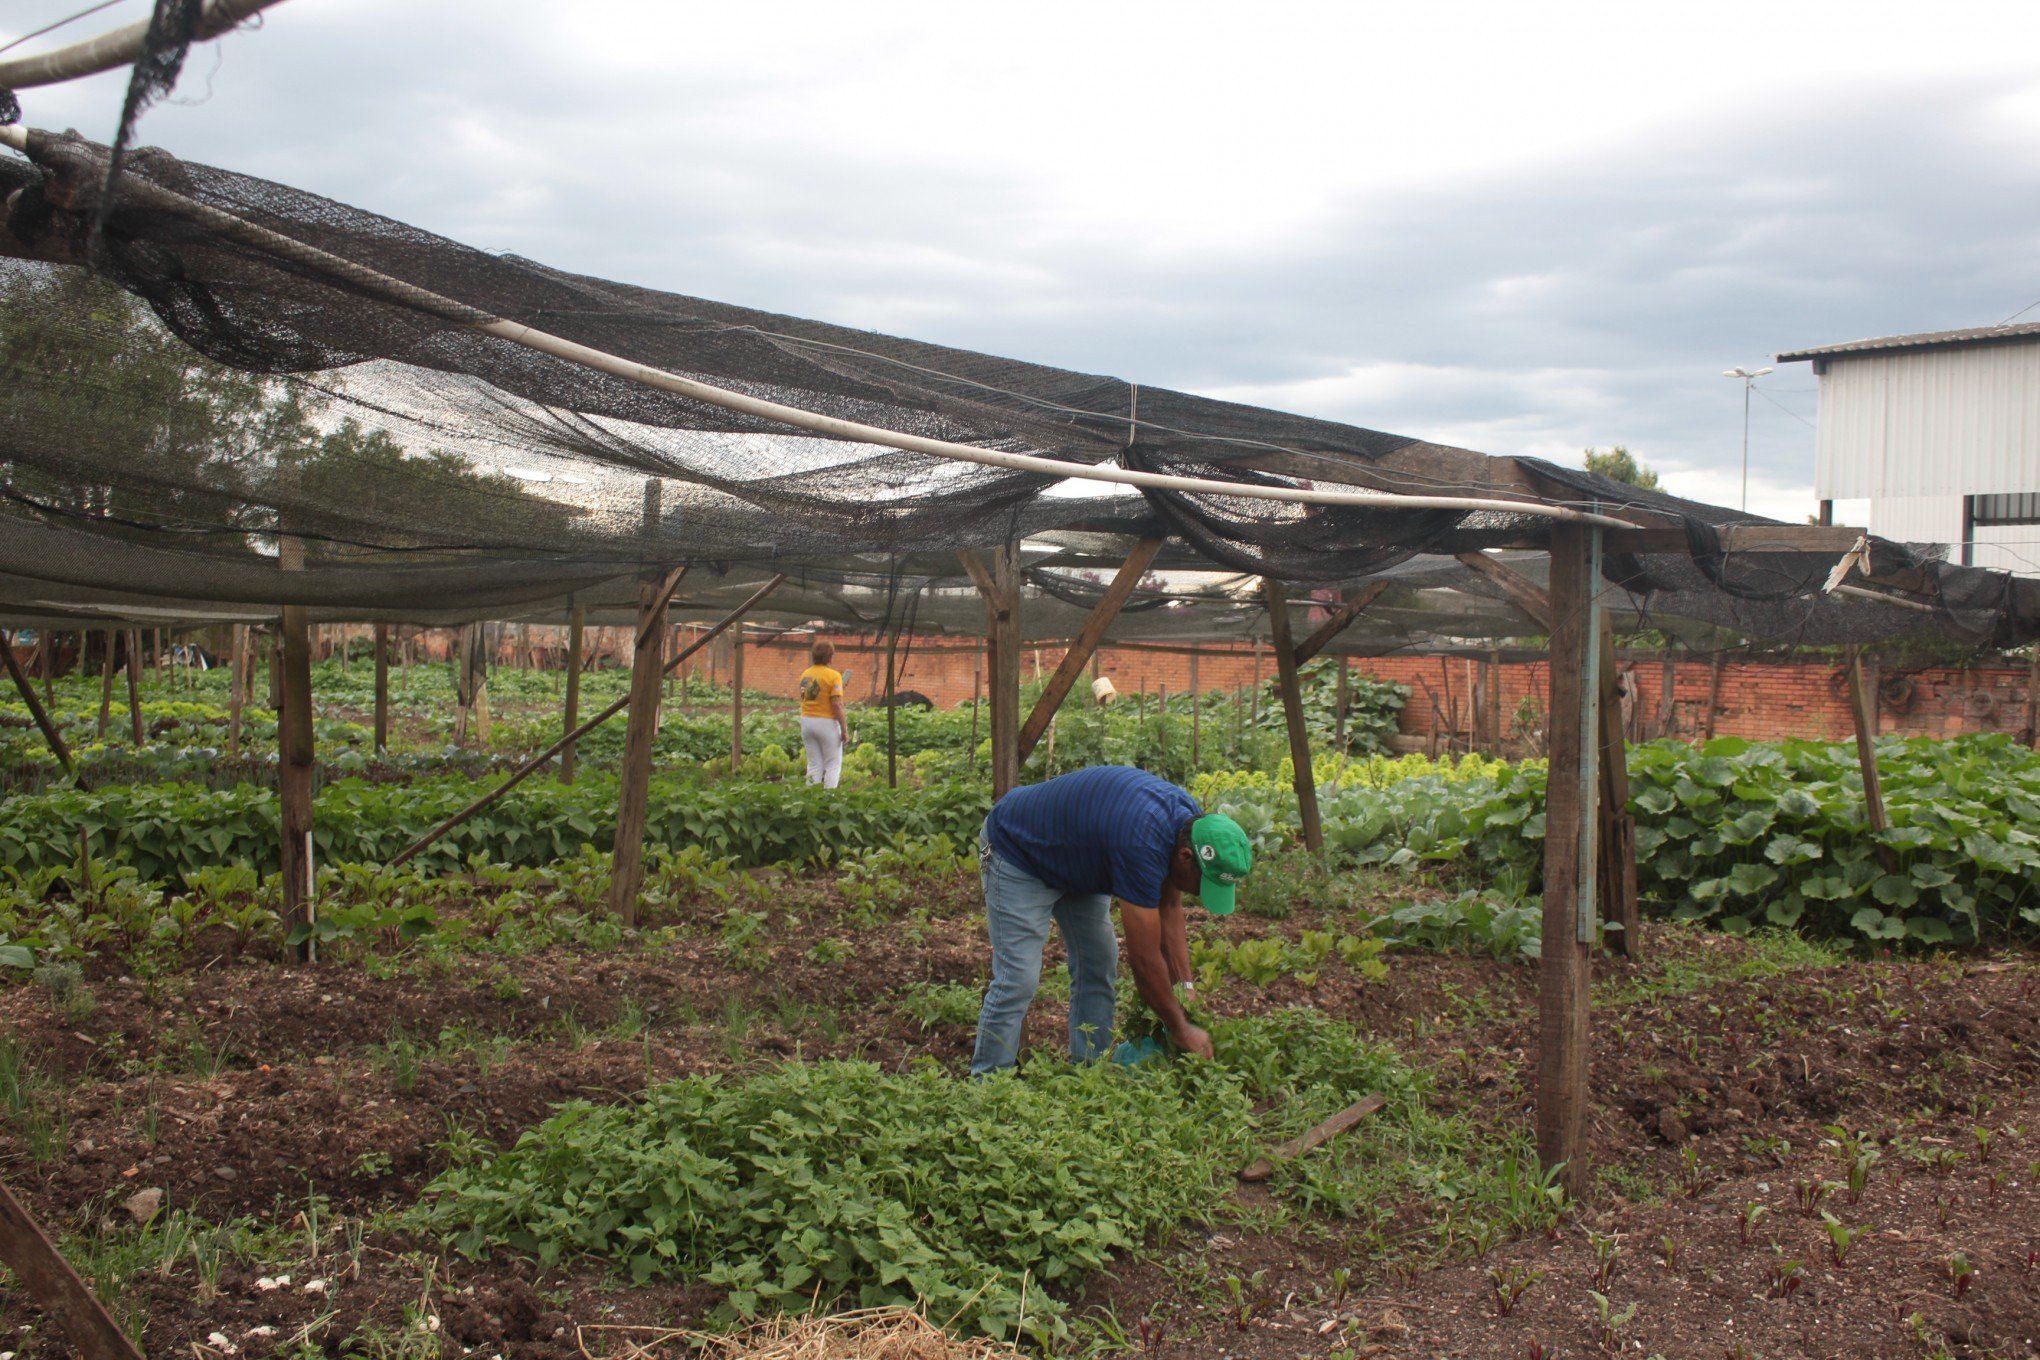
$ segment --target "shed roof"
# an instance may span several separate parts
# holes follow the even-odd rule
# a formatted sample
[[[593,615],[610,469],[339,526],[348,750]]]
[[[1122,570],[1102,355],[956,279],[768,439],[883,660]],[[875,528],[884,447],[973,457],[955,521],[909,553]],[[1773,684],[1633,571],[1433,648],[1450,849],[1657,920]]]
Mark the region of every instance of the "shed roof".
[[[1776,362],[1791,362],[1904,351],[1975,346],[2017,342],[2040,338],[2040,323],[2027,323],[1891,336],[1850,341],[1832,345],[1777,353],[1774,357]]]

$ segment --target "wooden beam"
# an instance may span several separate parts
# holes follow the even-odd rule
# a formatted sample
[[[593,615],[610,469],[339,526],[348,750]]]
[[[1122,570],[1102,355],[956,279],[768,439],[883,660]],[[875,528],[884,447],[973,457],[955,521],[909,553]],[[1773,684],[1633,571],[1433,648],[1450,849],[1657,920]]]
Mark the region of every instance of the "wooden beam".
[[[1301,698],[1296,651],[1291,635],[1285,587],[1273,578],[1263,578],[1263,589],[1269,619],[1293,767],[1293,784],[1298,800],[1305,847],[1314,854],[1323,848],[1323,836],[1315,788],[1310,748]]]
[[[1549,593],[1496,558],[1487,553],[1458,553],[1455,559],[1498,585],[1515,605],[1549,632],[1553,615],[1553,607]]]
[[[312,845],[315,754],[310,672],[310,643],[307,610],[302,606],[284,606],[280,612],[282,700],[278,715],[280,757],[278,778],[283,902],[282,925],[286,936],[299,926],[312,924],[314,906]],[[299,946],[300,957],[309,957],[307,946]]]
[[[564,748],[628,708],[631,699],[628,693],[519,767],[501,784],[434,828],[386,863],[388,868],[399,867],[500,798],[559,755]],[[774,577],[667,663],[667,669],[675,668],[707,646],[726,629],[734,625],[773,592],[788,578],[783,572]]]
[[[1584,1198],[1592,1182],[1586,1162],[1585,1124],[1590,1047],[1590,946],[1596,895],[1595,812],[1598,790],[1599,641],[1596,635],[1599,603],[1599,530],[1560,523],[1552,532],[1547,796],[1541,950],[1536,1138],[1540,1160],[1547,1172],[1557,1169],[1570,1196]]]
[[[14,654],[11,634],[0,631],[0,656],[4,656],[5,666],[30,712],[32,718],[66,775],[82,788],[87,787],[78,777],[72,754]],[[45,658],[47,654],[47,631],[44,635]]]
[[[1772,524],[1730,524],[1717,530],[1724,553],[1799,553],[1840,556],[1851,550],[1867,530],[1847,526]],[[1674,525],[1606,531],[1605,551],[1612,553],[1660,553],[1687,554],[1691,545],[1683,529]]]
[[[388,666],[389,632],[387,623],[375,623],[372,630],[372,644],[374,652],[374,750],[379,758],[386,753],[389,744],[390,715],[388,685]]]
[[[1162,539],[1142,539],[1132,549],[1069,647],[1018,733],[1018,761],[1024,764],[1097,649],[1099,643],[1163,545]]]
[[[567,649],[563,727],[567,735],[563,740],[558,776],[559,782],[570,786],[575,780],[577,746],[572,736],[578,723],[582,657],[584,642],[585,608],[577,602],[571,606]]]
[[[13,1273],[25,1291],[53,1321],[84,1360],[142,1360],[141,1352],[131,1343],[94,1294],[4,1183],[0,1183],[0,1259]]]
[[[1329,643],[1348,627],[1389,588],[1390,582],[1381,580],[1369,583],[1350,593],[1338,609],[1295,649],[1295,663],[1300,666],[1315,658]]]

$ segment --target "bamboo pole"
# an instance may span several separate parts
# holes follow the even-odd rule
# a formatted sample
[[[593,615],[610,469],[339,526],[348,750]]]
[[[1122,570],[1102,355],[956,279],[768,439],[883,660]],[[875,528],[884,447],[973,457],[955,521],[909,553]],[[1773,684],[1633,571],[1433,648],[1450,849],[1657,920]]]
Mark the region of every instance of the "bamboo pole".
[[[386,864],[389,869],[399,867],[500,798],[548,763],[566,747],[630,706],[630,695],[626,694],[518,768],[501,784],[437,826],[406,848]],[[782,573],[774,577],[668,663],[668,667],[677,666],[704,648],[773,592],[788,578]]]

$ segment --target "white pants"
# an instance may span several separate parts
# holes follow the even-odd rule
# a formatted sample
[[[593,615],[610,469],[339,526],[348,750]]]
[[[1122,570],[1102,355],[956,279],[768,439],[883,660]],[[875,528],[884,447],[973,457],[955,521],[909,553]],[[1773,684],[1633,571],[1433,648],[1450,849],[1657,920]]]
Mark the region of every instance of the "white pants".
[[[807,754],[807,783],[819,783],[830,789],[836,788],[839,782],[843,750],[841,729],[835,719],[803,716],[801,720],[802,741]]]

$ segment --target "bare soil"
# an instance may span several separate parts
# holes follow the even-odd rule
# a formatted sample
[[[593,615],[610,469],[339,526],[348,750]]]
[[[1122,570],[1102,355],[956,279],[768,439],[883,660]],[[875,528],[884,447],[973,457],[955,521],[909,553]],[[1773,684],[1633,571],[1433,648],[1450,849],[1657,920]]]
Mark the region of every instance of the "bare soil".
[[[2024,957],[1865,961],[1736,978],[1755,953],[1745,941],[1647,928],[1643,963],[1598,960],[1591,1138],[1597,1190],[1549,1235],[1379,1265],[1359,1255],[1346,1221],[1284,1214],[1251,1192],[1237,1221],[1187,1228],[1090,1283],[1082,1305],[1155,1357],[1395,1356],[2006,1357],[2040,1354],[2040,1096],[2040,969]],[[292,968],[248,956],[195,959],[150,979],[96,975],[87,1004],[62,1005],[33,983],[0,992],[0,1018],[34,1069],[26,1112],[0,1122],[0,1174],[72,1249],[133,1234],[124,1206],[141,1190],[217,1224],[243,1220],[292,1259],[287,1281],[228,1259],[209,1275],[194,1251],[157,1270],[100,1281],[157,1355],[271,1354],[398,1355],[386,1342],[429,1316],[440,1352],[553,1360],[622,1353],[605,1326],[693,1321],[717,1300],[684,1284],[630,1288],[592,1263],[550,1272],[508,1255],[473,1263],[406,1236],[386,1216],[419,1200],[461,1137],[505,1146],[566,1100],[628,1101],[652,1082],[797,1057],[966,1063],[969,1025],[922,1025],[898,1005],[912,983],[979,983],[985,954],[965,881],[923,921],[855,927],[828,898],[735,968],[712,927],[664,946],[462,958],[376,977],[355,963]],[[1536,1058],[1534,965],[1407,951],[1379,983],[1332,964],[1314,984],[1230,985],[1216,1005],[1235,1014],[1305,1003],[1363,1026],[1433,1072],[1441,1105],[1528,1123]],[[0,1347],[32,1360],[70,1353],[13,1285],[0,1284]],[[1838,1185],[1803,1213],[1804,1184],[1845,1179],[1836,1131],[1865,1137],[1880,1155],[1858,1197]],[[1233,917],[1218,927],[1233,937],[1339,926],[1330,915],[1305,909],[1283,922]],[[1195,1281],[1261,1273],[1244,1310]],[[1863,1234],[1837,1265],[1819,1210]],[[1034,1042],[1059,1041],[1059,1008],[1042,1001],[1029,1022]],[[1512,1312],[1502,1315],[1496,1281],[1528,1280]],[[808,957],[824,938],[851,943],[839,962]],[[1607,1296],[1619,1326],[1601,1330],[1590,1289]]]

